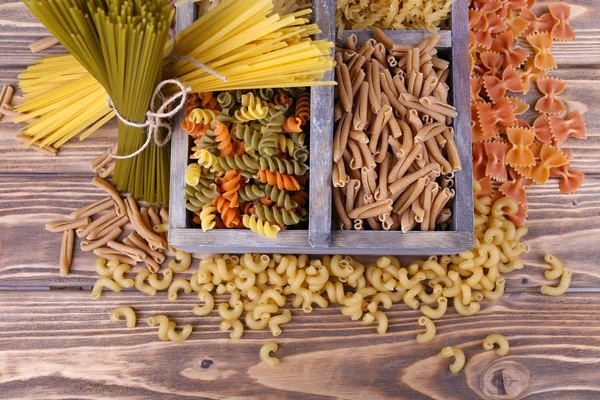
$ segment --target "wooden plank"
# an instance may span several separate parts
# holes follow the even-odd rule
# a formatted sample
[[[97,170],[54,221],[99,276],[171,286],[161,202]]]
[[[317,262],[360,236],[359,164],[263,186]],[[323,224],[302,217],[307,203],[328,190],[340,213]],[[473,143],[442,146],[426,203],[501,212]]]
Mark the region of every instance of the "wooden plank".
[[[331,244],[332,198],[331,180],[333,139],[333,128],[334,86],[329,86],[311,88],[310,148],[309,216],[308,239],[309,247],[327,247]],[[316,37],[320,40],[335,41],[335,8],[334,1],[328,0],[313,1],[314,15],[314,21],[323,32]],[[326,73],[323,80],[328,81],[336,80],[333,70]],[[332,57],[335,52],[332,48]]]
[[[0,66],[25,66],[31,64],[35,59],[44,54],[65,53],[65,49],[58,45],[38,54],[32,54],[28,46],[31,42],[48,36],[48,32],[28,11],[24,4],[17,0],[0,0]],[[569,0],[568,2],[571,6],[571,23],[577,35],[577,40],[572,42],[558,42],[553,45],[552,50],[555,55],[560,66],[600,65],[600,28],[597,23],[597,14],[594,7],[596,2],[589,0]],[[548,4],[556,0],[538,0],[534,10],[544,12]]]
[[[0,292],[0,356],[2,397],[24,399],[46,397],[50,392],[54,398],[97,397],[181,399],[186,398],[240,398],[261,393],[261,398],[296,399],[308,398],[381,399],[412,398],[457,399],[487,398],[494,399],[534,397],[548,399],[593,398],[600,389],[596,376],[600,342],[600,299],[592,294],[573,293],[557,298],[525,293],[511,294],[492,304],[484,304],[480,313],[471,317],[460,316],[452,311],[437,322],[437,337],[425,346],[416,344],[418,312],[397,304],[386,312],[389,322],[388,334],[378,336],[374,327],[343,317],[337,306],[307,314],[294,310],[292,321],[284,326],[282,336],[278,337],[280,366],[273,369],[261,363],[258,355],[261,345],[273,338],[269,331],[247,331],[241,340],[233,341],[217,328],[221,319],[215,311],[206,317],[196,317],[189,311],[198,301],[194,295],[185,295],[175,303],[168,302],[165,295],[152,298],[135,293],[109,293],[92,302],[85,291],[51,291],[46,292]],[[146,325],[146,318],[164,313],[179,324],[193,324],[194,331],[188,341],[178,344],[158,341],[157,328]],[[466,368],[456,376],[447,371],[450,360],[438,356],[441,347],[456,344],[466,353]],[[109,323],[108,316],[112,308],[126,304],[132,306],[139,317],[135,330],[127,330],[123,323]],[[508,356],[498,357],[494,352],[482,350],[481,341],[489,333],[501,333],[507,337],[511,346]]]
[[[58,273],[58,257],[62,235],[46,232],[43,225],[69,213],[76,208],[105,197],[104,193],[90,184],[91,177],[39,175],[35,176],[6,176],[0,180],[0,257],[0,287],[69,287],[92,286],[97,276],[93,270],[95,255],[75,251],[73,267],[68,277],[61,277]],[[600,177],[588,177],[579,192],[573,195],[561,195],[554,180],[545,187],[534,187],[529,189],[530,233],[526,240],[532,247],[532,251],[525,257],[526,268],[507,275],[507,290],[516,291],[528,288],[533,291],[543,282],[543,271],[547,268],[543,260],[544,253],[551,252],[561,258],[574,270],[573,288],[600,288],[600,266],[597,250],[600,246]]]
[[[386,30],[385,33],[393,40],[399,43],[416,46],[431,35],[431,32],[427,31],[394,31]],[[345,30],[341,38],[343,42],[351,35],[357,36],[357,43],[363,43],[374,37],[374,31],[368,30],[369,31],[361,30]],[[452,33],[448,30],[442,30],[437,33],[440,35],[440,40],[437,47],[444,48],[448,48],[452,46]]]

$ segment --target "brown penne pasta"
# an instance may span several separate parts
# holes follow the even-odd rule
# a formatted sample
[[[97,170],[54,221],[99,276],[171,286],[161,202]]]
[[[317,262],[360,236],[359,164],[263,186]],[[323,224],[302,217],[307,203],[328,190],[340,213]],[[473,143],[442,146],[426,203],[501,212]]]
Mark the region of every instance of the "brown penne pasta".
[[[68,217],[75,218],[92,217],[100,212],[113,207],[114,203],[110,197],[108,197],[82,207],[72,212]]]
[[[126,208],[124,203],[120,195],[116,189],[109,183],[103,179],[98,177],[94,177],[92,181],[93,185],[103,190],[109,194],[115,202],[116,210],[117,215],[121,216],[126,214]]]
[[[80,247],[82,251],[87,252],[91,251],[98,248],[106,246],[108,242],[115,240],[121,235],[123,231],[119,228],[115,228],[114,230],[110,232],[106,235],[94,241],[85,241],[81,242]]]
[[[60,274],[63,276],[67,276],[72,262],[73,251],[75,238],[75,231],[72,229],[63,232],[63,236],[61,245],[60,260]]]
[[[89,217],[82,217],[75,220],[59,221],[55,221],[51,222],[46,225],[46,230],[50,232],[63,232],[80,228],[82,228],[89,225],[91,221]]]

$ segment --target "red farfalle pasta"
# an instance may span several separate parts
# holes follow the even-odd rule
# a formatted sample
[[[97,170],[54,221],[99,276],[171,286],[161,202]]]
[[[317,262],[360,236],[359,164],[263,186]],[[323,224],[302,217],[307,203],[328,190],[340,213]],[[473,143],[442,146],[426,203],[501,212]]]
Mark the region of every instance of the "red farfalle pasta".
[[[309,121],[310,115],[310,95],[306,91],[299,94],[296,98],[295,117],[301,121],[301,125],[303,126]]]
[[[526,29],[529,25],[529,21],[524,18],[520,16],[516,16],[518,17],[514,17],[511,19],[507,20],[507,25],[508,29],[512,31],[515,37],[519,37],[523,35]]]
[[[576,36],[574,30],[568,22],[568,18],[570,17],[570,6],[564,3],[553,3],[548,6],[550,13],[555,19],[555,24],[551,31],[552,38],[558,40],[573,40]]]
[[[533,143],[535,136],[534,130],[522,128],[507,128],[506,132],[508,140],[513,145],[506,155],[506,161],[509,165],[516,166],[529,166],[535,164],[535,158],[533,153],[530,149],[530,147]]]
[[[585,177],[585,174],[579,171],[570,169],[570,162],[562,166],[553,168],[550,169],[550,177],[556,177],[561,179],[559,185],[561,192],[569,194],[574,192],[579,189],[582,184]]]
[[[484,143],[473,143],[472,147],[473,163],[473,174],[475,179],[480,180],[486,176],[487,158],[486,152],[485,150]]]
[[[530,177],[533,181],[542,185],[546,183],[550,175],[550,169],[554,167],[559,167],[569,162],[564,153],[554,147],[544,144],[541,149],[540,155],[541,161],[536,164],[532,169]]]
[[[528,26],[527,26],[523,32],[523,35],[529,35],[533,33],[546,32],[550,32],[554,26],[556,22],[554,17],[549,13],[544,13],[538,18],[530,9],[526,8],[521,11],[519,16],[529,22]]]
[[[551,115],[559,114],[565,111],[565,105],[555,96],[563,92],[566,86],[566,81],[555,78],[545,77],[537,80],[537,86],[544,96],[536,102],[535,110],[539,112]]]
[[[549,70],[557,68],[557,63],[554,57],[550,51],[552,44],[552,36],[547,32],[532,34],[526,38],[532,47],[535,53],[533,63],[536,68],[543,70]]]
[[[490,177],[485,177],[478,180],[478,181],[481,186],[481,191],[475,195],[477,196],[475,197],[482,197],[491,196],[493,191],[493,186]]]
[[[518,173],[512,168],[509,168],[510,179],[505,182],[499,187],[499,191],[506,196],[510,197],[515,200],[518,204],[522,205],[526,204],[526,187],[530,186],[534,183],[529,179],[525,178]]]
[[[484,140],[493,138],[500,133],[499,129],[513,126],[516,120],[516,118],[510,101],[505,97],[496,102],[498,103],[494,105],[488,103],[478,104],[476,105],[478,118]]]
[[[520,115],[526,112],[529,108],[530,107],[528,103],[521,99],[516,97],[508,97],[509,101],[510,101],[513,108],[513,111],[515,115]]]
[[[471,99],[471,103],[482,103],[486,101],[481,97],[482,83],[481,77],[477,76],[471,76],[470,79]]]
[[[540,78],[546,77],[546,71],[535,67],[534,61],[535,59],[534,57],[530,57],[526,62],[521,73],[521,77],[523,82],[523,94],[527,94],[531,87],[532,82],[536,82]]]
[[[529,55],[525,50],[514,47],[514,34],[511,30],[499,34],[493,39],[491,44],[490,49],[503,55],[504,59],[503,65],[506,67],[510,66],[517,67],[521,66],[525,61]]]
[[[507,215],[507,218],[517,227],[521,227],[524,223],[527,217],[528,213],[528,207],[527,203],[523,203],[525,204],[519,204],[518,208],[517,213],[511,215]]]
[[[275,172],[268,170],[259,169],[257,174],[254,178],[258,178],[261,182],[276,186],[281,190],[300,190],[300,184],[294,176],[283,174],[279,172],[275,171]]]
[[[564,119],[558,117],[552,116],[548,118],[549,122],[549,129],[556,143],[559,145],[565,142],[569,136],[579,139],[586,139],[587,137],[585,123],[583,116],[579,111],[577,111],[570,114]]]
[[[543,114],[534,121],[533,129],[537,140],[542,143],[551,144],[553,139],[553,136],[550,127],[548,116]]]
[[[523,83],[517,71],[511,65],[504,70],[502,74],[502,79],[492,75],[488,76],[483,76],[483,84],[490,99],[494,104],[501,100],[505,95],[507,90],[514,92],[519,92],[523,90]]]
[[[505,182],[508,179],[506,167],[506,156],[510,148],[510,146],[502,142],[488,142],[484,144],[487,158],[486,171],[486,175],[497,181]]]

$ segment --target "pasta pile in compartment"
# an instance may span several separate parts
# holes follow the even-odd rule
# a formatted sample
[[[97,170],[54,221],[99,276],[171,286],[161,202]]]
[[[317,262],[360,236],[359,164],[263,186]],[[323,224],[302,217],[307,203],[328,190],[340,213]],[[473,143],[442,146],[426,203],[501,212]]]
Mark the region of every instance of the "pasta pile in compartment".
[[[310,98],[307,90],[301,89],[262,89],[251,91],[229,91],[217,93],[205,93],[189,96],[185,119],[181,127],[194,138],[192,159],[198,160],[187,167],[185,177],[186,182],[185,195],[187,209],[194,213],[194,220],[205,232],[215,228],[247,228],[261,235],[275,240],[279,231],[306,221],[308,217],[308,130],[310,114]]]
[[[454,173],[462,168],[451,122],[458,114],[456,108],[449,104],[447,79],[450,72],[449,62],[437,57],[436,45],[440,40],[440,35],[432,35],[416,46],[396,43],[381,30],[375,30],[375,37],[358,46],[356,35],[347,38],[345,48],[336,48],[337,98],[334,114],[336,125],[333,150],[333,197],[340,228],[345,230],[370,228],[374,230],[401,230],[405,232],[418,228],[422,231],[443,230],[452,215],[451,207],[454,196]]]
[[[336,0],[336,25],[338,29],[338,37],[342,35],[343,31],[347,29],[356,30],[362,30],[378,28],[386,30],[428,30],[433,32],[446,28],[446,22],[450,16],[453,3],[457,0]]]

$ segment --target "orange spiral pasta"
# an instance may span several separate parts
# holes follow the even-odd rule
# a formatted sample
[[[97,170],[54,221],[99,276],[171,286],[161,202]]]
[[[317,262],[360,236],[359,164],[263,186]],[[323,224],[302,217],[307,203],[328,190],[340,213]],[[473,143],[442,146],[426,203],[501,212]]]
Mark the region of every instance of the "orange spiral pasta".
[[[214,97],[213,96],[213,92],[202,92],[198,94],[197,95],[199,99],[201,99],[203,108],[204,107],[207,107]]]
[[[302,127],[306,124],[310,117],[310,98],[308,92],[301,92],[296,99],[296,103],[295,114],[296,118],[299,118],[302,122]]]
[[[201,102],[197,99],[191,100],[189,96],[186,104],[185,112],[186,120],[189,115],[195,108],[199,108],[201,106]]]
[[[276,186],[281,190],[300,190],[300,185],[296,178],[290,175],[277,172],[273,172],[269,170],[259,169],[257,174],[255,177],[261,180],[261,182]]]
[[[187,132],[191,137],[198,138],[205,134],[208,129],[207,125],[203,123],[199,123],[199,124],[189,120],[187,117],[182,122],[181,126],[183,130]]]
[[[296,117],[290,117],[285,120],[285,121],[282,126],[282,128],[285,133],[298,133],[302,132],[302,127],[301,129],[302,121],[300,118]]]
[[[221,195],[213,200],[212,204],[216,207],[220,215],[223,222],[227,228],[232,228],[239,225],[241,221],[240,216],[240,211],[238,207],[231,207],[231,202]]]
[[[239,198],[238,191],[240,188],[241,175],[239,170],[229,170],[223,177],[219,179],[219,183],[221,186],[222,197],[223,197],[230,202],[230,207],[239,207]]]
[[[250,215],[255,213],[254,203],[252,201],[249,201],[242,203],[241,207],[242,213]]]
[[[220,156],[223,157],[231,155],[234,153],[234,148],[231,140],[231,136],[229,130],[226,125],[218,121],[215,121],[216,128],[214,130],[216,137],[215,139],[218,144],[217,148],[220,150]]]
[[[294,201],[301,207],[307,204],[309,197],[309,196],[307,192],[302,190],[295,193],[291,196],[291,200]]]

